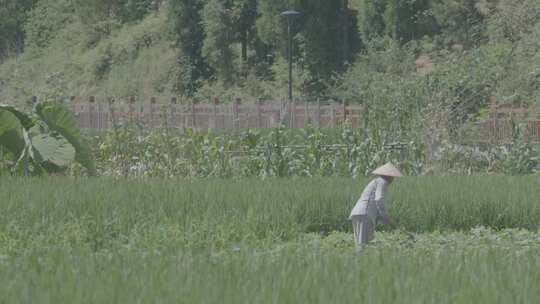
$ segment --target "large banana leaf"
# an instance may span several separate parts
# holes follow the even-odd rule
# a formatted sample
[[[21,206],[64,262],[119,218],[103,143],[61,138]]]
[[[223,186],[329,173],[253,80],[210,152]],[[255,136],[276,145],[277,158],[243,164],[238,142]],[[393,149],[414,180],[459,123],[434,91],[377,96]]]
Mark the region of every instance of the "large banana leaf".
[[[54,171],[58,172],[65,168],[70,162],[74,160],[76,152],[73,146],[62,136],[51,136],[51,134],[40,134],[31,138],[35,159],[50,172]]]
[[[88,171],[90,175],[95,175],[96,173],[95,165],[91,156],[91,151],[89,146],[80,133],[74,117],[71,112],[62,105],[49,102],[44,102],[36,106],[36,113],[40,119],[44,121],[51,131],[57,132],[67,139],[67,140],[74,148],[76,152],[75,155],[75,160],[84,166]]]
[[[0,146],[4,147],[8,151],[12,153],[16,157],[20,155],[25,146],[25,142],[23,136],[23,126],[21,122],[17,116],[10,111],[0,107]]]
[[[12,114],[17,117],[21,125],[27,130],[34,126],[34,123],[30,116],[16,109],[15,107],[3,104],[0,104],[0,112],[4,111]]]

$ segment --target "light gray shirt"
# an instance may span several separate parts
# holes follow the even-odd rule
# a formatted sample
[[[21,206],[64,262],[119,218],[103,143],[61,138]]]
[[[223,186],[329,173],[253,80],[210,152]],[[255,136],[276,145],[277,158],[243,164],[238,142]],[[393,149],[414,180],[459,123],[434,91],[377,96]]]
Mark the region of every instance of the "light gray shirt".
[[[384,204],[384,195],[388,188],[388,183],[385,179],[381,177],[377,177],[368,184],[365,188],[353,209],[351,210],[350,218],[355,215],[367,215],[374,222],[378,219],[386,216],[386,210]]]

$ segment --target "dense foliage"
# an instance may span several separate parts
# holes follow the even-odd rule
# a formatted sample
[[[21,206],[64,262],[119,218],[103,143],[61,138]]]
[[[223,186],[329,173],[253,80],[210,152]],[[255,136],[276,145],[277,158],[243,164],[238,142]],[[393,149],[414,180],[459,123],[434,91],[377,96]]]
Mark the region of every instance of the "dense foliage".
[[[376,242],[359,253],[355,252],[348,213],[366,180],[328,178],[320,179],[274,179],[134,182],[109,179],[0,179],[0,301],[17,302],[23,299],[37,303],[131,302],[163,302],[246,303],[299,303],[307,301],[315,303],[355,302],[382,303],[412,303],[424,298],[426,302],[446,303],[491,303],[528,302],[539,297],[540,236],[534,229],[538,227],[540,186],[538,177],[491,177],[406,178],[392,185],[387,201],[388,209],[400,226],[415,232],[415,240],[410,240],[400,231],[376,233]]]
[[[346,125],[335,129],[318,129],[311,126],[298,130],[279,128],[264,130],[240,130],[229,132],[183,130],[182,132],[164,126],[150,131],[143,125],[130,123],[116,125],[111,131],[93,138],[94,153],[98,169],[101,175],[145,178],[154,177],[168,178],[173,177],[203,178],[208,177],[280,177],[303,176],[310,177],[323,176],[364,177],[379,165],[389,161],[399,164],[406,175],[443,174],[463,174],[494,173],[516,175],[540,172],[540,148],[517,135],[509,145],[471,145],[443,141],[433,149],[429,149],[420,133],[411,130],[398,138],[391,130],[379,129],[374,126],[359,130],[352,129]],[[399,140],[403,145],[402,151],[394,145]],[[72,174],[81,174],[74,166]]]
[[[147,97],[153,95],[187,95],[203,100],[217,96],[225,97],[277,98],[286,96],[286,23],[279,13],[292,7],[302,13],[294,22],[295,83],[296,95],[330,97],[388,107],[398,103],[400,110],[413,114],[430,104],[449,108],[458,114],[451,119],[459,121],[492,100],[501,103],[534,103],[538,96],[537,78],[540,61],[538,44],[540,3],[533,0],[519,0],[515,3],[498,0],[430,0],[414,1],[392,0],[291,1],[275,0],[178,0],[160,1],[138,0],[87,1],[47,0],[1,0],[7,5],[0,5],[0,63],[0,98],[19,103],[35,94],[45,99],[90,94]]]
[[[74,245],[71,239],[57,246],[39,247],[40,242],[18,255],[0,255],[0,298],[10,302],[17,302],[21,299],[31,299],[33,303],[98,303],[113,301],[120,303],[149,302],[176,303],[180,300],[191,303],[311,303],[414,303],[420,300],[429,303],[495,303],[500,304],[516,302],[530,303],[539,297],[539,234],[517,230],[494,231],[477,228],[469,233],[435,234],[424,235],[415,245],[399,236],[378,234],[379,243],[359,254],[353,251],[350,234],[334,234],[326,238],[315,235],[308,235],[293,242],[277,243],[260,246],[241,244],[220,250],[210,248],[193,252],[179,251],[170,235],[158,234],[149,237],[144,242],[148,245],[138,245],[130,242],[135,236],[107,250],[94,251]]]
[[[339,231],[350,232],[349,212],[366,183],[367,179],[333,178],[248,179],[176,180],[133,181],[108,178],[90,179],[18,179],[3,177],[0,203],[4,211],[0,216],[0,230],[17,239],[18,247],[33,241],[25,235],[36,233],[49,233],[56,236],[55,229],[66,229],[75,223],[84,235],[80,242],[99,248],[135,233],[157,233],[157,230],[142,227],[176,226],[181,236],[177,241],[190,245],[212,244],[216,246],[244,238],[263,239],[269,237],[283,239],[293,238],[302,233]],[[414,232],[426,232],[440,230],[468,230],[477,226],[486,226],[494,229],[513,228],[537,229],[540,207],[537,203],[540,180],[534,176],[520,177],[490,176],[458,177],[413,177],[402,179],[392,185],[387,196],[387,208],[400,226]]]

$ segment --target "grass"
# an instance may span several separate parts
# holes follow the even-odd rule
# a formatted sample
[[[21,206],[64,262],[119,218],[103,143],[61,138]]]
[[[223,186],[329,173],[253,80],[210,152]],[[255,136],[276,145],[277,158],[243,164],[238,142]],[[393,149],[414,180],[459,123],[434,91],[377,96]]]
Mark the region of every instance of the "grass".
[[[540,258],[540,238],[538,234],[515,231],[509,231],[497,234],[489,231],[482,236],[471,234],[423,236],[418,245],[403,246],[392,235],[378,234],[379,243],[358,254],[344,243],[350,244],[350,234],[335,234],[325,239],[310,235],[296,241],[259,247],[242,246],[216,251],[208,249],[195,252],[187,251],[169,251],[157,248],[139,248],[127,245],[96,251],[81,249],[58,248],[45,252],[32,252],[0,260],[0,300],[6,303],[251,303],[505,303],[533,303],[540,295]],[[497,239],[500,234],[507,237]]]
[[[198,240],[219,237],[225,240],[248,237],[261,240],[268,237],[288,239],[307,232],[351,231],[347,216],[367,181],[342,178],[328,178],[209,180],[172,180],[131,181],[108,179],[20,179],[2,178],[0,186],[0,228],[5,229],[12,224],[29,235],[43,232],[37,228],[64,229],[66,225],[77,225],[83,233],[108,240],[143,230],[147,231],[166,226],[178,227],[187,235],[194,233]],[[392,185],[387,200],[387,208],[401,225],[412,231],[421,232],[440,230],[467,230],[480,225],[496,229],[507,228],[519,228],[536,229],[540,218],[540,206],[537,199],[540,195],[540,179],[535,176],[514,177],[496,176],[478,176],[474,177],[426,177],[404,178]]]
[[[375,243],[358,254],[353,248],[348,213],[366,181],[334,178],[319,179],[173,180],[130,181],[107,179],[15,179],[2,177],[0,183],[0,303],[364,303],[534,303],[540,296],[540,235],[536,230],[540,212],[538,205],[540,187],[538,177],[436,177],[404,178],[392,186],[387,201],[389,212],[407,229],[417,232],[416,243],[397,231],[377,233]]]

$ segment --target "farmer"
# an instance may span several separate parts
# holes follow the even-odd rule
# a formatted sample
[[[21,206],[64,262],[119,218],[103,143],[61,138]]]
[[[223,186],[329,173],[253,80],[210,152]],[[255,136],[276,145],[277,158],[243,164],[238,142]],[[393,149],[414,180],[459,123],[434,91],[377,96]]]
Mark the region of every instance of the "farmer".
[[[387,213],[384,204],[384,197],[385,193],[395,177],[401,177],[402,175],[396,167],[389,162],[383,166],[376,169],[372,173],[376,178],[371,181],[365,188],[356,204],[352,210],[350,216],[353,225],[354,237],[357,248],[361,248],[365,244],[373,239],[375,225],[378,220],[382,220],[383,223],[390,226],[394,226],[394,223]]]

